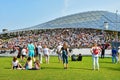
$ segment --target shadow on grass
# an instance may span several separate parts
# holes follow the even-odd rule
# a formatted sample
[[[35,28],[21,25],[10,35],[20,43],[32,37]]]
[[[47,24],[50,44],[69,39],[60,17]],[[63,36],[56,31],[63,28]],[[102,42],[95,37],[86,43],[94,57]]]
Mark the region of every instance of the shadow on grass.
[[[62,67],[58,68],[60,67],[41,67],[41,69],[64,69]]]
[[[116,68],[110,67],[102,67],[108,70],[116,71],[120,71],[120,67],[114,67]]]
[[[3,69],[12,69],[10,67],[6,67]]]
[[[81,68],[69,67],[71,69],[75,69],[86,70],[92,70],[94,69],[86,68]]]
[[[99,62],[102,63],[112,64],[112,62],[103,61],[105,62]]]
[[[68,67],[68,69],[72,70],[76,70],[74,69],[79,70],[77,69],[82,70],[93,70],[89,68],[78,68],[72,67]],[[62,67],[41,67],[41,69],[60,69],[58,70],[63,69],[65,68]]]

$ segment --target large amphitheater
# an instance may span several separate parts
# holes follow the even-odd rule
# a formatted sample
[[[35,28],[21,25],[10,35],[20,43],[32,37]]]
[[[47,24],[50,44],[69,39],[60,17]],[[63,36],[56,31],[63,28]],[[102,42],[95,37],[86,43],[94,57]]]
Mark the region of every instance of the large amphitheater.
[[[42,43],[44,46],[44,44],[48,45],[48,47],[52,49],[57,47],[59,43],[66,41],[69,45],[72,48],[90,48],[96,40],[99,45],[104,44],[112,44],[110,43],[115,41],[119,42],[120,40],[119,40],[120,22],[120,15],[106,11],[89,11],[87,12],[79,13],[66,16],[58,18],[55,19],[41,24],[26,28],[22,29],[7,31],[0,33],[0,45],[1,43],[0,47],[6,47],[10,49],[14,47],[12,46],[17,46],[22,45],[20,46],[26,45],[30,41],[34,41],[34,44]]]
[[[1,33],[0,34],[0,38],[2,39],[11,38],[19,36],[29,36],[33,34],[38,34],[46,32],[49,34],[50,33],[55,34],[59,34],[55,32],[58,32],[63,34],[67,34],[69,33],[68,37],[69,36],[71,36],[69,32],[73,32],[74,34],[74,30],[77,35],[79,31],[80,33],[80,34],[85,31],[87,33],[96,32],[96,35],[99,35],[107,38],[107,39],[109,38],[113,40],[113,39],[117,39],[117,41],[119,37],[120,25],[120,15],[106,11],[87,11],[89,12],[84,12],[70,15],[58,18],[55,19],[44,23],[40,24],[30,27],[22,29],[7,31],[5,31]],[[103,35],[100,35],[101,34]],[[113,36],[110,36],[111,35]]]

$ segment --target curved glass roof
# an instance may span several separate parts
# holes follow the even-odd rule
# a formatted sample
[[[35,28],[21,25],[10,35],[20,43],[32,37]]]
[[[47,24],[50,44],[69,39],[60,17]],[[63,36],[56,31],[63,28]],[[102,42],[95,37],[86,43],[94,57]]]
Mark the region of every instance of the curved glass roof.
[[[120,15],[118,15],[118,14],[105,11],[88,11],[90,12],[86,12],[70,15],[66,16],[55,19],[42,24],[41,24],[31,27],[18,30],[15,31],[19,31],[31,30],[38,29],[48,29],[63,28],[87,28],[100,29],[104,29],[104,22],[108,22],[108,30],[116,31],[120,31]]]
[[[85,12],[71,15],[59,18],[56,19],[42,24],[29,28],[30,29],[47,29],[62,28],[87,28],[100,29],[104,29],[104,22],[108,22],[108,30],[119,31],[120,31],[120,15],[118,15],[115,13],[113,13],[105,11],[91,11],[89,12]]]

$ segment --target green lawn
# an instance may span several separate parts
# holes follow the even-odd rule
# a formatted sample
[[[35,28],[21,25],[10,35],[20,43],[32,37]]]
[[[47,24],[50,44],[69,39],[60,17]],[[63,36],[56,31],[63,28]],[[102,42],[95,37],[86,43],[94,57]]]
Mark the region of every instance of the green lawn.
[[[95,71],[92,70],[92,61],[91,57],[83,57],[83,58],[82,62],[77,62],[79,61],[72,62],[69,57],[69,68],[67,70],[63,69],[63,67],[62,63],[58,63],[57,57],[50,57],[50,63],[48,64],[44,64],[46,63],[41,64],[42,69],[40,70],[13,70],[9,69],[11,68],[11,62],[12,58],[10,57],[0,57],[0,80],[120,80],[120,63],[118,64],[112,64],[111,62],[111,58],[99,59],[100,65],[100,69],[98,72],[97,70]],[[22,64],[24,64],[23,62]]]

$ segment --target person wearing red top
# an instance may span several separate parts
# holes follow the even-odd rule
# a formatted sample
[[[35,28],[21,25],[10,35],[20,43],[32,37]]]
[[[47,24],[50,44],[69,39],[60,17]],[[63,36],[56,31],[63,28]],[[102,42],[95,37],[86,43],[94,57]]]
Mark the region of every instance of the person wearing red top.
[[[93,47],[91,49],[92,56],[93,62],[93,70],[97,69],[96,68],[96,65],[98,70],[99,70],[99,55],[101,52],[101,48],[97,46],[97,43],[95,43]]]

